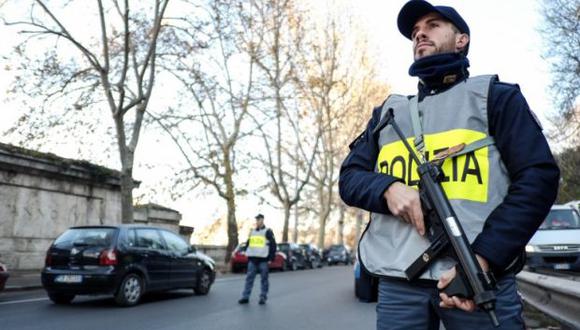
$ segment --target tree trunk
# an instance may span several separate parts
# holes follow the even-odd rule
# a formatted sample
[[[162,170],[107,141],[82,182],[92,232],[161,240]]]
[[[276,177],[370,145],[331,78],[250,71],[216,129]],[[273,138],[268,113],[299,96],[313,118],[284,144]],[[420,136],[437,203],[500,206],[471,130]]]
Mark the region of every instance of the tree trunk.
[[[322,184],[319,187],[319,203],[321,210],[319,216],[319,222],[318,243],[318,247],[322,249],[325,245],[325,229],[327,220],[330,213],[330,206],[327,202],[325,196],[324,187]]]
[[[344,230],[344,222],[346,210],[346,208],[345,204],[341,202],[340,205],[340,211],[338,225],[338,244],[344,244],[344,238],[343,234]]]
[[[290,211],[291,205],[290,205],[287,203],[285,203],[284,206],[284,226],[282,238],[282,242],[288,242],[289,221],[290,215]]]
[[[234,187],[233,176],[233,172],[231,168],[231,164],[228,162],[224,162],[225,168],[226,199],[227,203],[227,228],[228,242],[226,250],[225,263],[229,263],[232,253],[238,244],[238,231],[236,217],[235,191]]]
[[[298,207],[298,203],[297,203],[295,204],[294,205],[294,226],[293,237],[293,241],[296,242],[298,241],[298,230],[299,220]]]
[[[132,169],[124,169],[122,172],[120,180],[121,180],[121,223],[133,223],[133,201],[132,194],[133,186]]]

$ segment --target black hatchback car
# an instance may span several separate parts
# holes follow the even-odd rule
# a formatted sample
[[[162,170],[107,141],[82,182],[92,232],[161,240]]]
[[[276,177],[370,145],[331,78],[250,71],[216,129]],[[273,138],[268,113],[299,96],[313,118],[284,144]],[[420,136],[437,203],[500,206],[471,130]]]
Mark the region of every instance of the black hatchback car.
[[[307,259],[307,265],[308,267],[313,269],[315,268],[319,268],[323,266],[323,262],[322,255],[319,249],[313,244],[300,244],[299,246],[303,249],[306,255]]]
[[[167,230],[148,226],[119,225],[117,226],[92,226],[72,227],[57,238],[49,248],[46,255],[45,266],[42,272],[42,284],[50,299],[56,304],[69,304],[76,295],[97,294],[112,294],[117,304],[123,306],[131,306],[137,304],[144,293],[148,292],[184,288],[192,288],[196,294],[207,295],[215,278],[215,262],[209,257],[197,251],[179,236]]]
[[[305,269],[307,266],[307,258],[304,251],[298,244],[294,243],[287,242],[277,243],[277,249],[286,255],[286,268],[294,271],[298,269]]]

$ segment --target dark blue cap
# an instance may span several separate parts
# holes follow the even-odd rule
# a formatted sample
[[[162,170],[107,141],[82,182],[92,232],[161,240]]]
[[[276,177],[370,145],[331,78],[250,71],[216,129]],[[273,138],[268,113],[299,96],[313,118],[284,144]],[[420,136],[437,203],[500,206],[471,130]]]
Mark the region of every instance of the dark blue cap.
[[[255,217],[256,220],[260,219],[264,219],[264,215],[262,214],[257,214]]]
[[[411,0],[404,5],[400,11],[398,17],[397,22],[399,30],[406,38],[411,39],[412,31],[415,24],[420,18],[430,13],[434,12],[439,14],[443,17],[451,22],[462,33],[471,34],[468,25],[454,8],[447,6],[434,6],[423,0]]]

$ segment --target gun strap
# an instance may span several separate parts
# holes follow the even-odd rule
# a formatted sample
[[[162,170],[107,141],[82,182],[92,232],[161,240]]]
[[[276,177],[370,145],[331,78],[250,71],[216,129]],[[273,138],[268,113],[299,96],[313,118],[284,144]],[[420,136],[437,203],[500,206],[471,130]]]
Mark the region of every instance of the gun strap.
[[[410,114],[413,130],[415,136],[414,140],[414,144],[416,149],[420,154],[424,154],[425,150],[425,145],[422,127],[421,122],[421,113],[419,110],[418,100],[419,96],[417,95],[412,97],[410,101]],[[478,140],[466,145],[462,150],[452,155],[452,157],[457,157],[484,147],[495,144],[495,139],[491,136],[486,136],[485,138]]]
[[[410,99],[410,113],[412,125],[415,137],[414,142],[415,147],[419,154],[423,155],[425,151],[425,147],[421,122],[420,113],[418,107],[418,94]]]

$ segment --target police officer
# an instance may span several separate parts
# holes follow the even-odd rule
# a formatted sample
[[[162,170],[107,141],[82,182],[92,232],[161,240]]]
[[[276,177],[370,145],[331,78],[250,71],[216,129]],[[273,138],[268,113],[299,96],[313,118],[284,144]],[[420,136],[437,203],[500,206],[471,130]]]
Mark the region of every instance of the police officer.
[[[418,151],[428,159],[438,152],[463,143],[472,149],[465,154],[445,160],[442,167],[445,176],[442,185],[459,219],[483,270],[492,272],[497,279],[496,310],[501,329],[523,329],[522,305],[516,290],[515,273],[521,269],[522,253],[526,244],[547,214],[556,197],[559,172],[541,128],[528,106],[518,86],[501,82],[495,75],[469,77],[467,56],[470,42],[470,31],[466,22],[453,7],[434,6],[424,0],[411,0],[403,6],[398,16],[398,30],[412,42],[414,61],[408,72],[419,79],[417,96],[390,95],[382,106],[375,108],[366,130],[350,145],[350,151],[341,168],[339,184],[340,195],[347,204],[371,211],[371,219],[359,243],[359,259],[366,270],[380,278],[377,311],[377,329],[438,329],[441,320],[447,329],[486,329],[493,328],[486,313],[476,308],[473,301],[456,297],[449,297],[440,292],[456,275],[453,261],[441,257],[413,283],[406,280],[404,270],[429,246],[417,186],[416,164],[412,164],[409,155],[390,125],[373,132],[387,108],[393,108],[396,122]]]
[[[255,228],[251,231],[247,244],[246,254],[248,258],[247,271],[245,286],[242,297],[238,302],[241,304],[248,304],[256,275],[259,271],[261,279],[261,290],[259,304],[262,305],[266,303],[269,286],[268,273],[269,269],[268,262],[274,260],[276,249],[276,242],[272,230],[264,226],[264,217],[261,213],[255,216],[256,223]]]

